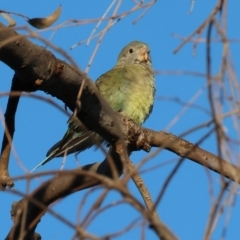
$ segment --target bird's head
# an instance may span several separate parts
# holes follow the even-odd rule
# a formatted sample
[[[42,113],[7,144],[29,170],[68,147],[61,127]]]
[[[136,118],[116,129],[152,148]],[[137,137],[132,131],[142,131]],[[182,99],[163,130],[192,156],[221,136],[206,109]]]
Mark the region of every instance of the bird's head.
[[[144,43],[139,41],[134,41],[132,42],[123,48],[118,57],[118,65],[122,65],[138,63],[151,66],[151,63],[150,50],[147,44]]]

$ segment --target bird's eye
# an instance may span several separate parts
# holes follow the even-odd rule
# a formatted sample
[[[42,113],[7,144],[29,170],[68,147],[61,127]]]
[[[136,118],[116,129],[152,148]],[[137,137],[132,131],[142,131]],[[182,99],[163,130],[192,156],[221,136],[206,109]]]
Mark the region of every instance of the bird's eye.
[[[129,50],[129,53],[133,53],[133,49],[131,47]]]

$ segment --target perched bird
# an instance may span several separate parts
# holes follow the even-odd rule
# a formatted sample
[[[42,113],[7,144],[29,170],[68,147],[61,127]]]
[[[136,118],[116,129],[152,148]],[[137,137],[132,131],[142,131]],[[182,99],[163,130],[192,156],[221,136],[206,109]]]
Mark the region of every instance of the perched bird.
[[[133,41],[122,49],[118,57],[118,60],[115,66],[109,71],[99,77],[96,82],[96,85],[100,92],[100,93],[115,111],[120,112],[124,115],[132,119],[140,125],[146,120],[152,111],[155,93],[155,84],[154,73],[152,67],[150,55],[150,50],[147,44],[139,41]],[[75,117],[71,117],[68,122],[69,123],[69,127],[63,138],[52,147],[47,153],[47,158],[35,167],[31,172],[40,166],[51,160],[52,158],[67,155],[75,152],[78,153],[94,145],[96,138],[99,142],[103,141],[100,136],[95,133],[88,131],[84,131],[81,122]]]

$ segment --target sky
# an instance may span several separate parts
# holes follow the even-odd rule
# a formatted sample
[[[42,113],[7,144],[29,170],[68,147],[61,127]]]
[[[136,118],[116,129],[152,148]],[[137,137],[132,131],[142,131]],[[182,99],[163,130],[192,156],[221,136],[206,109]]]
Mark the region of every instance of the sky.
[[[188,37],[208,16],[218,1],[210,0],[194,1],[193,9],[190,15],[191,1],[187,0],[177,1],[169,0],[156,2],[136,24],[132,22],[142,14],[141,10],[133,13],[120,21],[111,28],[104,37],[88,73],[89,77],[94,80],[113,67],[122,48],[131,41],[138,40],[145,42],[150,46],[153,68],[160,73],[155,75],[157,88],[153,112],[143,126],[158,131],[167,131],[179,136],[189,129],[211,120],[209,113],[210,109],[206,86],[207,78],[189,74],[172,74],[185,71],[206,74],[206,45],[203,40],[194,51],[193,43],[186,43],[176,55],[172,52],[182,42],[177,36]],[[221,186],[221,179],[219,175],[189,160],[186,159],[169,184],[162,200],[157,207],[157,211],[161,219],[173,232],[180,239],[202,239],[206,230],[207,222],[212,205],[218,196]],[[59,18],[52,28],[40,31],[27,26],[59,48],[61,48],[74,59],[80,69],[85,70],[99,38],[92,39],[87,47],[85,43],[72,49],[75,44],[89,38],[97,23],[67,26],[56,30],[54,27],[64,23],[68,20],[81,20],[95,18],[101,18],[113,0],[97,1],[99,0],[77,1],[58,0],[24,1],[0,1],[0,9],[25,15],[31,18],[48,16],[61,4],[62,12]],[[24,96],[20,101],[16,117],[16,127],[13,144],[17,154],[24,168],[20,165],[15,156],[11,154],[9,169],[11,177],[23,175],[44,159],[47,151],[54,143],[61,139],[67,128],[67,116],[47,103]],[[123,199],[120,194],[115,191],[111,191],[103,203],[102,207],[111,204],[110,208],[99,215],[85,230],[102,238],[107,234],[121,231],[130,223],[140,217],[139,213],[128,204],[116,204]],[[144,171],[141,175],[154,201],[157,198],[167,177],[179,159],[177,155],[163,150],[150,160],[139,170]],[[93,190],[86,190],[76,193],[52,205],[52,209],[76,224],[82,220],[94,202],[103,191],[104,187],[98,187]],[[238,192],[237,186],[234,193],[226,192],[224,202],[224,212],[220,214],[213,233],[211,239],[221,239],[227,225],[227,231],[223,239],[240,239],[240,233]],[[47,213],[43,217],[36,230],[45,239],[64,240],[73,238],[75,230],[67,226],[59,220]],[[0,240],[6,236],[12,225],[10,214],[11,205],[13,201],[21,200],[20,196],[9,190],[0,193]],[[227,34],[230,39],[238,39],[240,35],[239,20],[240,1],[228,1],[227,26]],[[93,148],[80,154],[77,163],[73,155],[68,156],[63,169],[72,169],[76,167],[102,160],[105,156]],[[158,239],[145,221],[144,228],[141,221],[137,226],[112,239]],[[9,92],[13,71],[7,66],[0,62],[1,83],[0,92]],[[212,74],[216,75],[219,71],[222,52],[222,44],[215,41],[211,48],[212,58]],[[36,178],[30,184],[30,189],[25,180],[15,181],[14,189],[23,193],[30,192],[46,180],[43,178]],[[240,69],[236,64],[240,54],[240,50],[238,41],[232,41],[230,45],[231,55],[235,71],[238,76]],[[199,146],[211,152],[217,154],[216,136],[213,134]],[[61,169],[62,163],[62,158],[57,158],[40,168],[36,172]],[[186,136],[185,139],[193,143],[197,143],[201,137],[209,131],[207,127]],[[237,134],[232,119],[228,118],[224,122],[225,130],[229,137],[236,138]],[[131,154],[132,161],[137,164],[149,154],[142,151]],[[123,1],[118,13],[126,11],[134,6],[134,1]],[[236,150],[231,152],[229,160],[238,164],[239,148],[232,146]],[[131,180],[129,184],[130,192],[142,202],[141,196]],[[1,120],[6,107],[7,97],[0,97],[0,114]],[[169,99],[178,99],[186,103],[190,101],[201,108],[187,107]],[[35,94],[52,99],[63,107],[63,103],[43,92],[39,91]],[[17,23],[17,27],[26,26],[26,22],[21,17],[14,17]],[[82,202],[87,192],[89,194],[79,214],[79,206]],[[108,24],[104,21],[96,31],[96,34]],[[39,45],[45,46],[43,42],[31,38],[30,40]],[[49,48],[60,59],[67,60],[59,53]],[[224,101],[223,113],[229,112],[229,108]],[[1,123],[0,130],[0,137],[4,133]],[[206,38],[206,30],[200,38]],[[217,33],[213,32],[212,36],[216,39]],[[114,9],[111,9],[108,14],[110,16]],[[6,23],[5,19],[1,18],[1,22]],[[25,34],[26,32],[18,30],[19,33]],[[235,88],[237,95],[240,89]],[[153,148],[150,154],[157,150]]]

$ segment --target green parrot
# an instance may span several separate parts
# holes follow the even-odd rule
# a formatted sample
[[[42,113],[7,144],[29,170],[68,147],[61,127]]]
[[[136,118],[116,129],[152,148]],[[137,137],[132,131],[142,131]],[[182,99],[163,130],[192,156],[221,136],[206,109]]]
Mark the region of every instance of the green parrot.
[[[118,60],[115,66],[109,71],[99,77],[96,82],[96,85],[100,93],[115,111],[122,113],[125,116],[134,120],[137,124],[142,125],[152,111],[155,93],[155,84],[154,73],[151,62],[150,54],[150,50],[147,44],[139,41],[133,41],[122,49],[118,57]],[[68,122],[68,129],[63,138],[52,147],[47,153],[47,158],[35,167],[31,172],[40,166],[43,165],[55,157],[59,157],[74,153],[78,153],[87,149],[94,145],[95,141],[103,142],[102,138],[94,132],[88,131],[84,131],[83,125],[77,117],[71,117]]]

